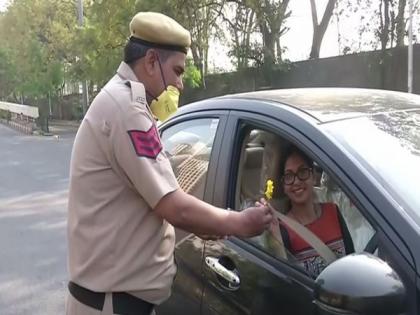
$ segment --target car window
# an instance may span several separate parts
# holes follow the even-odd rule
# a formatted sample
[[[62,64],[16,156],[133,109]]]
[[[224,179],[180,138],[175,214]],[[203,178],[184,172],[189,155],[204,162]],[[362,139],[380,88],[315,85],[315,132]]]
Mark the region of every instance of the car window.
[[[219,120],[212,118],[206,118],[204,119],[197,119],[186,121],[170,126],[162,132],[161,137],[165,152],[169,159],[179,184],[182,189],[186,192],[193,195],[198,198],[203,199],[204,195],[205,182],[212,148]]]
[[[328,263],[325,257],[327,251],[332,251],[334,256],[339,257],[356,252],[363,252],[375,233],[374,229],[344,192],[319,165],[318,161],[306,155],[303,150],[275,134],[266,130],[249,128],[243,136],[236,182],[235,195],[235,208],[241,210],[253,205],[261,198],[266,198],[267,182],[271,180],[274,187],[269,203],[277,213],[278,221],[274,222],[268,232],[250,241],[276,258],[290,261],[314,279]],[[320,247],[313,247],[306,240],[300,228],[296,230],[285,221],[289,220],[285,216],[296,222],[318,238],[326,246]],[[310,205],[312,218],[304,213],[302,204]],[[293,159],[285,157],[290,155],[295,157],[297,169],[288,169],[289,165],[293,168]],[[300,155],[311,161],[306,162],[305,158],[299,158]]]
[[[355,251],[356,252],[360,252],[364,251],[368,243],[372,238],[375,232],[371,225],[363,216],[359,210],[342,190],[325,171],[322,173],[319,185],[314,187],[314,191],[318,202],[325,203],[332,203],[336,204],[348,228],[351,235]]]
[[[345,150],[368,170],[399,204],[399,205],[420,228],[420,195],[418,191],[418,180],[420,176],[420,110],[405,112],[394,112],[368,117],[357,118],[357,128],[353,130],[348,129],[356,123],[352,120],[332,123],[325,126],[324,130],[338,140]]]

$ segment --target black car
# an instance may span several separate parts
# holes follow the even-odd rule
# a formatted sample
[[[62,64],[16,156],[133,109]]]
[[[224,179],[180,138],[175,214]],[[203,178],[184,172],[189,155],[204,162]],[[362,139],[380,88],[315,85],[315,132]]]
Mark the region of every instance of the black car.
[[[158,314],[391,314],[420,314],[420,96],[380,90],[320,88],[263,91],[220,97],[199,102],[182,107],[176,115],[159,127],[165,151],[171,161],[180,186],[189,193],[214,205],[239,211],[253,204],[263,196],[267,180],[272,178],[278,187],[278,166],[285,148],[292,144],[313,159],[316,182],[313,189],[319,202],[335,202],[346,223],[356,252],[331,263],[316,277],[308,273],[291,254],[282,257],[268,245],[266,234],[250,239],[231,237],[215,241],[205,241],[194,235],[178,231],[175,257],[178,268],[171,298],[157,309]],[[281,213],[286,197],[280,192],[272,198]]]

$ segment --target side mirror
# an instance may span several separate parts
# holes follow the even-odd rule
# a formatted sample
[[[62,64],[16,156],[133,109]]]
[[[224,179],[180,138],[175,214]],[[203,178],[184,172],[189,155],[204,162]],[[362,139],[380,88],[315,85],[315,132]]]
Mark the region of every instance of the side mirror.
[[[316,280],[314,294],[316,308],[319,315],[357,314],[372,315],[376,314],[387,315],[394,315],[403,313],[405,309],[406,290],[401,280],[394,270],[385,262],[370,254],[364,253],[346,256],[334,262],[323,270]]]

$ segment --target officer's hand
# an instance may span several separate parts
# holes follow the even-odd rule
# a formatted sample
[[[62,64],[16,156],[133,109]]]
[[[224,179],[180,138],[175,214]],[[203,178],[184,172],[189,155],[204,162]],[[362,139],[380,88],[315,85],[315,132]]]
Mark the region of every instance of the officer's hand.
[[[260,198],[260,200],[255,202],[255,206],[257,207],[260,207],[267,206],[267,202],[265,198]]]
[[[241,219],[238,234],[239,237],[251,237],[259,235],[269,228],[271,223],[273,220],[273,215],[272,211],[268,206],[260,204],[256,207],[251,207],[246,209],[241,212]]]

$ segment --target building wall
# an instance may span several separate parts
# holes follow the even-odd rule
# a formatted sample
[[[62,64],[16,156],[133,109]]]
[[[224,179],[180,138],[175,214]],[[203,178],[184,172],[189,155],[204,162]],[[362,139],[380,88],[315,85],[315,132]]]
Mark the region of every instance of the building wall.
[[[265,89],[311,87],[349,87],[368,88],[407,91],[407,47],[388,49],[383,57],[382,51],[365,52],[342,56],[297,62],[289,65],[288,70],[280,70],[264,71],[260,69],[249,69],[239,72],[211,75],[206,78],[206,89],[200,88],[196,89],[186,88],[182,97],[182,104],[211,97],[234,93]],[[413,92],[420,95],[420,43],[413,46],[413,58],[414,62],[413,75]]]

